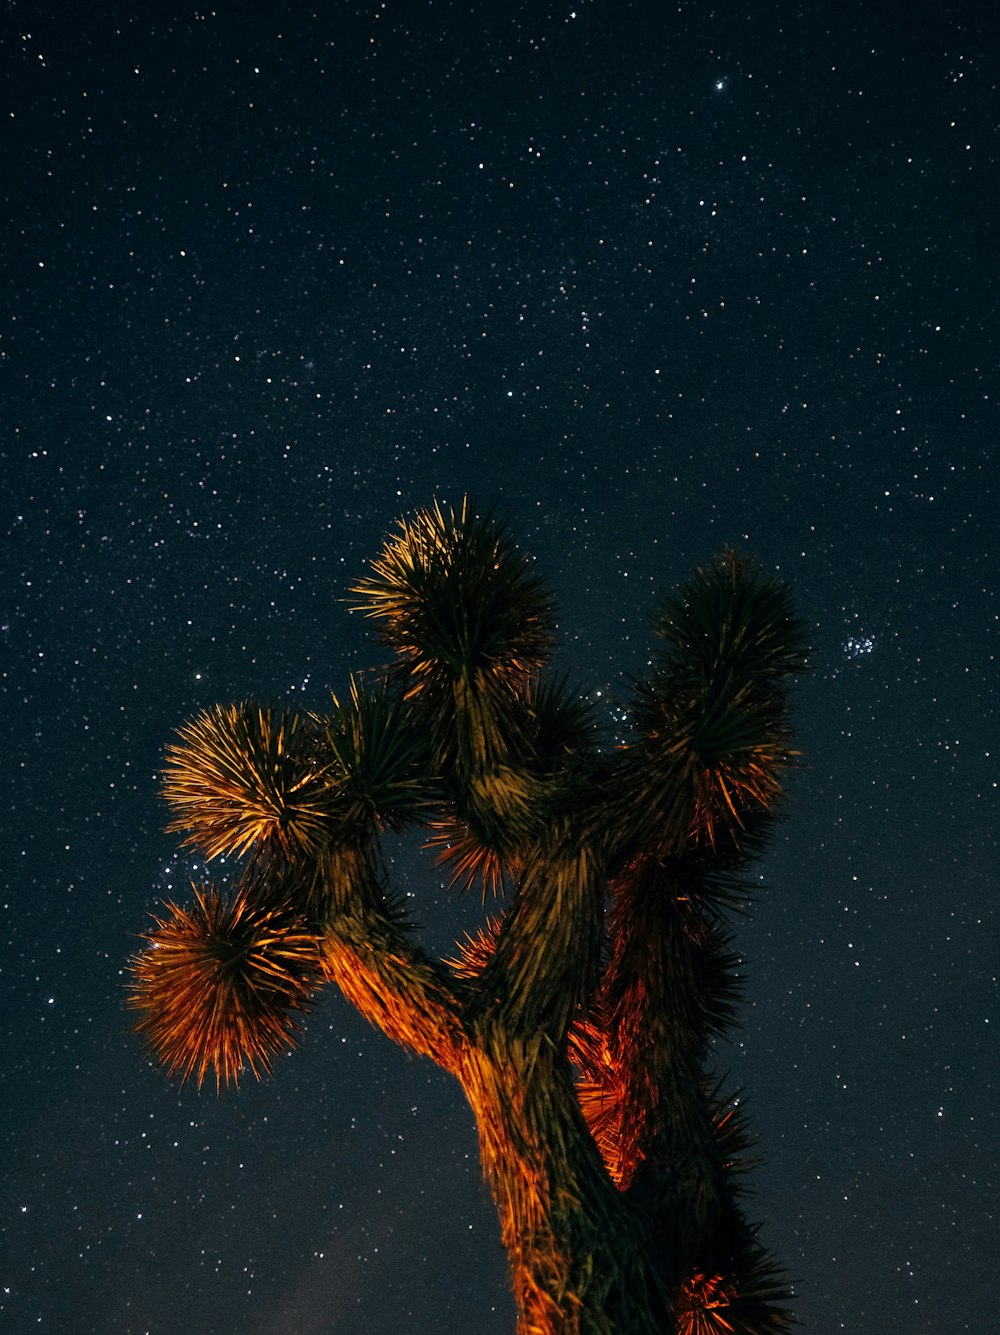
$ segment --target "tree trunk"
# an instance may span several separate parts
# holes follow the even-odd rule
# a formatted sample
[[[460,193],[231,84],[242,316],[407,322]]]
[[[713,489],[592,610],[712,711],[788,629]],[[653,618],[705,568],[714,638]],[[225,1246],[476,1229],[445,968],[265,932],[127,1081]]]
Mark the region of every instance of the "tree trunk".
[[[488,1022],[462,1056],[458,1075],[477,1120],[483,1164],[497,1204],[513,1289],[519,1312],[517,1335],[671,1335],[675,1328],[663,1297],[661,1276],[638,1213],[613,1184],[581,1115],[569,1066],[546,1036],[537,1034],[523,1040]]]

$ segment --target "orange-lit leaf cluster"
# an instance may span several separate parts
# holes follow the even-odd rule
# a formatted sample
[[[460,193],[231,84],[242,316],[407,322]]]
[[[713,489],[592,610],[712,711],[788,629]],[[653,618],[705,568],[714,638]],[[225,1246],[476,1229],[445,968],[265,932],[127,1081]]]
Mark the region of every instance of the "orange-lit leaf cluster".
[[[465,933],[464,940],[458,942],[458,955],[445,960],[457,977],[467,979],[478,977],[494,954],[498,936],[502,923],[502,918],[492,918],[474,934]]]
[[[141,1015],[135,1027],[171,1075],[178,1074],[183,1082],[194,1076],[200,1087],[210,1066],[214,1068],[217,1086],[237,1084],[244,1068],[258,1078],[271,1071],[272,1057],[296,1045],[296,1013],[308,1009],[313,988],[321,979],[321,962],[317,940],[291,905],[259,900],[245,883],[228,900],[213,887],[195,887],[195,903],[189,906],[167,905],[168,918],[154,918],[156,929],[145,935],[149,945],[132,960],[129,1004]]]
[[[332,799],[327,768],[316,759],[312,720],[287,711],[279,714],[248,701],[238,705],[216,706],[202,712],[178,730],[179,741],[168,746],[162,793],[175,814],[167,829],[186,833],[185,843],[200,848],[210,858],[224,854],[239,855],[251,848],[282,853],[288,857],[313,854],[321,847],[329,829]]]
[[[675,1301],[675,1311],[678,1335],[726,1335],[734,1331],[734,1326],[727,1317],[727,1311],[731,1306],[735,1295],[734,1286],[721,1274],[706,1275],[700,1271],[688,1276]]]

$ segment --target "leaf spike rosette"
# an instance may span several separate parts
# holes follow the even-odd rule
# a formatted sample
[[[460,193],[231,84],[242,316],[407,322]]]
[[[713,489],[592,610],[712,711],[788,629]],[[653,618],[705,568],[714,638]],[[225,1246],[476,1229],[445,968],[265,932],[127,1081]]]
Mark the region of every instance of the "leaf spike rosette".
[[[434,786],[428,777],[429,762],[427,741],[398,692],[393,689],[384,675],[370,682],[360,673],[350,677],[349,693],[343,700],[332,694],[333,712],[316,720],[321,731],[324,754],[330,762],[329,778],[335,786],[344,827],[340,835],[350,838],[369,828],[398,831],[426,817],[434,796]]]
[[[435,504],[402,521],[371,564],[371,573],[352,588],[354,607],[378,623],[379,638],[399,653],[409,695],[439,698],[459,679],[471,684],[487,679],[518,689],[546,660],[552,643],[553,603],[530,558],[519,551],[492,509],[478,516],[466,497],[458,509]]]
[[[132,959],[129,1006],[140,1014],[134,1029],[145,1037],[151,1052],[183,1083],[194,1077],[200,1088],[210,1066],[214,1069],[217,1087],[237,1084],[246,1068],[257,1078],[270,1073],[274,1056],[297,1045],[298,1015],[309,1008],[312,991],[321,981],[322,962],[317,939],[291,903],[264,895],[259,882],[248,877],[226,898],[214,885],[196,886],[193,905],[166,904],[166,916],[154,916],[155,929],[144,935],[148,946]]]
[[[328,763],[317,758],[315,723],[307,716],[286,710],[278,713],[251,701],[208,708],[178,728],[178,740],[167,747],[162,794],[175,814],[167,829],[186,833],[185,843],[200,848],[210,859],[220,855],[241,855],[247,851],[279,853],[289,860],[316,853],[325,844],[337,815],[329,778]]]
[[[788,1308],[791,1294],[784,1272],[756,1240],[753,1229],[744,1226],[736,1228],[737,1236],[731,1253],[718,1268],[708,1267],[696,1268],[687,1275],[675,1294],[674,1307],[677,1335],[782,1335],[793,1330],[797,1323]]]
[[[781,579],[764,579],[755,563],[729,548],[672,595],[661,600],[653,626],[662,643],[649,678],[637,685],[633,710],[638,745],[627,765],[637,785],[669,794],[675,819],[669,841],[679,850],[676,812],[687,810],[686,840],[712,848],[739,843],[751,817],[773,809],[783,794],[782,772],[798,759],[791,746],[789,680],[809,665],[805,624],[795,616],[789,588]],[[663,803],[652,800],[651,810],[658,818]]]

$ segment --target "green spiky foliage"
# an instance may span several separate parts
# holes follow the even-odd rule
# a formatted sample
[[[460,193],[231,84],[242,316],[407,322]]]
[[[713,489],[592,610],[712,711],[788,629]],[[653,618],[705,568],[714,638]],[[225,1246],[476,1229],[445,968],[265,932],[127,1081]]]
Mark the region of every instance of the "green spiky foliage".
[[[650,802],[626,820],[641,845],[672,852],[692,841],[706,844],[737,843],[749,816],[773,809],[782,795],[781,774],[795,757],[790,745],[789,705],[785,682],[806,667],[806,646],[802,625],[794,615],[790,591],[782,581],[762,578],[756,564],[730,548],[672,595],[662,598],[652,625],[661,642],[649,678],[637,684],[633,706],[637,743],[626,769],[629,793],[642,792]]]
[[[553,640],[553,599],[499,519],[464,501],[457,509],[435,505],[398,524],[351,598],[394,657],[383,671],[353,678],[325,714],[277,711],[252,701],[207,710],[183,725],[167,752],[163,792],[184,841],[237,868],[235,892],[197,888],[194,907],[166,906],[132,965],[130,999],[151,1050],[175,1076],[235,1084],[241,1072],[268,1075],[275,1055],[294,1044],[316,988],[329,983],[390,1037],[458,1078],[477,1120],[483,1165],[497,1203],[522,1335],[776,1335],[790,1326],[787,1285],[744,1213],[751,1144],[743,1106],[708,1077],[711,1049],[737,1022],[744,984],[733,931],[750,906],[750,872],[777,817],[792,750],[789,682],[806,667],[806,641],[786,587],[728,549],[654,609],[651,672],[630,690],[627,745],[608,745],[577,689],[546,669]],[[441,867],[444,886],[490,898],[490,917],[444,961],[427,955],[387,877],[383,839],[415,827]]]
[[[429,756],[426,740],[398,694],[390,690],[384,677],[365,683],[360,677],[351,677],[349,695],[342,701],[334,694],[332,713],[313,722],[321,734],[321,751],[330,764],[329,779],[336,793],[337,839],[355,843],[378,830],[402,831],[434,809],[427,782]]]

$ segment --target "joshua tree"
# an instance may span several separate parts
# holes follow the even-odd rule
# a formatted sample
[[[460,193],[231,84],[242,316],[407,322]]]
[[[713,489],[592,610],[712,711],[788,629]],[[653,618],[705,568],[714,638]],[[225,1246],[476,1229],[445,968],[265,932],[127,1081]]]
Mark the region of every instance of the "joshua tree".
[[[241,869],[230,890],[198,885],[192,905],[168,905],[132,964],[131,1001],[152,1051],[179,1077],[236,1085],[242,1072],[270,1073],[273,1056],[294,1044],[314,990],[330,982],[388,1037],[445,1067],[461,1084],[477,1121],[483,1166],[497,1203],[522,1335],[773,1334],[789,1327],[785,1284],[742,1214],[740,1177],[749,1140],[740,1114],[707,1073],[710,1043],[733,1026],[740,988],[727,922],[748,905],[747,868],[766,842],[790,762],[788,681],[805,666],[806,645],[786,587],[728,550],[656,607],[653,625],[659,640],[648,677],[632,687],[626,745],[606,739],[568,683],[542,674],[552,644],[553,600],[500,521],[465,504],[458,511],[434,506],[401,523],[351,595],[396,658],[381,672],[355,677],[327,713],[278,712],[251,701],[208,709],[183,725],[166,755],[164,793],[185,843]],[[444,962],[423,951],[389,886],[380,844],[385,832],[420,826],[453,888],[494,895],[495,913]]]

